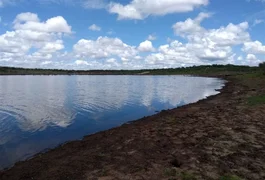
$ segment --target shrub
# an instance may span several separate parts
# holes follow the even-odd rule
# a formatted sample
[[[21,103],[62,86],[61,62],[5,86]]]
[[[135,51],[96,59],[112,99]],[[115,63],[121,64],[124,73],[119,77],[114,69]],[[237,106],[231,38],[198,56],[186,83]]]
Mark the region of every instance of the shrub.
[[[265,73],[265,62],[263,62],[259,64],[259,68],[261,68]]]

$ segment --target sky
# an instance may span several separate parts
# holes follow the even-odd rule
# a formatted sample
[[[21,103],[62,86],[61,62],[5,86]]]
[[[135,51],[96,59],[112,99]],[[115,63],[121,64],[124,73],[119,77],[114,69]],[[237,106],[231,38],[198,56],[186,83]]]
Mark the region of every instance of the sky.
[[[184,67],[196,65],[223,64],[231,64],[256,66],[260,63],[265,61],[265,0],[110,0],[0,0],[0,66],[6,66],[34,68],[77,69],[139,69]]]

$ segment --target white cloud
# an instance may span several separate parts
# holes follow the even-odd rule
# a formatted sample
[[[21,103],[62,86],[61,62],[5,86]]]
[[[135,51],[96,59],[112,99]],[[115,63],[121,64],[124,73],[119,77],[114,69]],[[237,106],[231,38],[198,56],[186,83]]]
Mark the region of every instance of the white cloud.
[[[53,42],[49,42],[45,43],[45,44],[40,50],[40,52],[47,53],[51,53],[64,49],[63,41],[61,40],[57,40]]]
[[[168,65],[175,66],[173,65],[179,66],[184,63],[188,65],[199,63],[199,59],[195,57],[195,56],[191,54],[185,44],[182,43],[178,41],[174,41],[169,44],[163,45],[161,45],[158,50],[159,52],[160,53],[155,53],[148,56],[147,55],[146,62],[148,64],[156,65],[154,64],[161,65]]]
[[[104,58],[108,58],[113,56],[117,56],[121,58],[130,58],[136,55],[137,51],[135,47],[126,44],[121,40],[117,38],[101,37],[100,37],[96,40],[90,40],[82,39],[77,42],[73,47],[75,53],[77,57],[84,58],[100,59]]]
[[[227,27],[222,27],[218,29],[213,29],[205,33],[205,37],[209,36],[208,37],[213,40],[213,42],[221,46],[229,46],[241,44],[244,42],[249,40],[250,38],[250,36],[248,32],[247,31],[248,27],[249,27],[247,22],[243,22],[241,23],[236,25],[231,23],[226,26]]]
[[[40,20],[38,17],[38,15],[33,13],[27,12],[26,13],[22,13],[17,15],[16,18],[13,23],[16,24],[28,22],[39,22]]]
[[[160,52],[151,54],[145,59],[146,63],[155,66],[161,66],[163,65],[168,67],[207,64],[211,64],[216,63],[220,64],[235,63],[235,54],[233,51],[233,47],[244,43],[250,41],[250,36],[247,31],[249,27],[247,22],[243,22],[239,24],[233,24],[231,23],[226,26],[223,26],[217,29],[206,29],[201,26],[201,22],[205,19],[211,17],[212,14],[208,13],[200,13],[197,17],[193,19],[189,18],[184,21],[175,23],[172,27],[176,35],[181,37],[185,39],[188,43],[183,43],[176,40],[170,40],[169,43],[170,44],[162,45],[157,49]]]
[[[124,19],[136,19],[141,20],[151,15],[158,16],[160,16],[173,13],[180,13],[192,11],[197,7],[204,6],[208,5],[209,1],[207,0],[132,0],[129,4],[125,5],[123,5],[119,3],[113,3],[113,2],[109,4],[108,11],[111,13],[118,14],[118,18],[119,20]]]
[[[246,56],[247,60],[256,60],[257,59],[255,55],[253,54],[247,54],[247,58]]]
[[[45,61],[40,64],[44,65],[47,65],[52,64],[52,61]]]
[[[63,52],[65,46],[63,40],[67,34],[72,34],[72,28],[62,16],[52,17],[44,21],[39,18],[37,14],[28,12],[17,15],[13,22],[13,29],[0,35],[0,65],[11,65],[27,67],[64,68],[71,69],[131,69],[154,68],[164,68],[217,63],[220,64],[235,63],[256,65],[260,62],[258,54],[265,54],[265,46],[259,41],[252,41],[249,32],[249,25],[246,21],[238,24],[229,23],[228,25],[210,29],[205,28],[201,25],[202,21],[212,16],[212,13],[200,13],[197,17],[178,22],[171,26],[178,40],[171,39],[166,44],[158,46],[155,50],[152,41],[156,38],[154,34],[149,35],[147,39],[135,46],[123,42],[120,38],[102,37],[101,36],[96,39],[80,39],[77,43],[73,45],[73,51],[69,52]],[[242,54],[234,50],[235,47],[242,47]],[[93,30],[101,28],[94,24]]]
[[[246,59],[246,61],[242,63],[246,64],[244,65],[255,66],[262,62],[261,60],[257,58],[254,54],[247,54]]]
[[[109,58],[111,59],[107,59],[106,62],[109,63],[116,63],[116,59],[114,58]]]
[[[69,26],[66,20],[61,16],[54,17],[49,19],[45,22],[40,22],[38,17],[36,14],[30,13],[22,13],[18,15],[14,21],[14,29],[18,30],[30,30],[40,32],[46,32],[51,33],[49,32],[60,33],[72,33],[71,28],[71,26]]]
[[[208,13],[201,13],[194,19],[188,19],[182,22],[178,22],[173,25],[173,29],[175,34],[183,37],[189,41],[185,46],[188,51],[188,53],[192,59],[198,59],[203,62],[207,63],[211,62],[220,63],[232,63],[234,56],[233,50],[233,46],[238,45],[250,40],[250,36],[247,31],[248,27],[248,23],[244,22],[236,25],[231,23],[224,27],[224,26],[217,29],[206,29],[199,24],[206,18],[208,18],[212,15]]]
[[[83,60],[77,60],[76,59],[75,64],[79,66],[80,65],[88,65],[88,62],[87,62]]]
[[[260,41],[255,41],[253,42],[245,42],[243,47],[242,49],[244,52],[258,54],[265,54],[265,45],[264,47]]]
[[[210,17],[212,15],[208,13],[200,13],[195,19],[190,19],[189,17],[186,21],[182,22],[178,22],[176,23],[172,26],[176,35],[180,35],[183,36],[187,34],[194,33],[199,33],[205,30],[204,29],[204,28],[200,26],[200,23],[205,19]]]
[[[209,18],[212,14],[205,13],[201,13],[194,19],[190,19],[190,18],[183,22],[178,22],[172,26],[176,35],[179,35],[183,37],[187,37],[190,41],[200,42],[203,41],[209,45],[208,47],[211,47],[215,45],[224,46],[228,46],[233,45],[240,44],[250,39],[250,34],[246,31],[249,27],[247,22],[243,22],[239,24],[236,25],[231,23],[224,27],[223,26],[218,29],[210,29],[208,30],[202,27],[200,24],[205,18]]]
[[[89,28],[89,30],[96,31],[101,31],[101,27],[97,26],[96,24],[92,24]]]
[[[147,40],[152,41],[156,40],[158,38],[153,34],[152,36],[152,34],[148,36]]]
[[[139,47],[138,48],[139,51],[144,52],[150,52],[155,51],[155,48],[153,46],[151,41],[147,40],[145,41],[140,43]]]
[[[54,60],[59,56],[58,52],[65,48],[62,40],[63,34],[71,34],[71,26],[69,26],[64,18],[59,16],[57,17],[51,18],[44,22],[41,22],[37,14],[30,13],[24,13],[18,14],[13,22],[14,27],[14,31],[8,31],[0,36],[0,62],[9,62],[9,64],[16,64],[20,65],[27,64],[28,66],[45,65],[52,63],[44,63],[41,61],[49,61]]]

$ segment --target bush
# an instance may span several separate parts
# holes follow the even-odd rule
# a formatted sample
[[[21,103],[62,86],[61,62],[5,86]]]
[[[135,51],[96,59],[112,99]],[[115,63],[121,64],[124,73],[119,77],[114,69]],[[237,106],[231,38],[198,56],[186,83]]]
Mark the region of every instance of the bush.
[[[265,62],[263,62],[259,64],[259,68],[263,68],[261,69],[265,70]]]

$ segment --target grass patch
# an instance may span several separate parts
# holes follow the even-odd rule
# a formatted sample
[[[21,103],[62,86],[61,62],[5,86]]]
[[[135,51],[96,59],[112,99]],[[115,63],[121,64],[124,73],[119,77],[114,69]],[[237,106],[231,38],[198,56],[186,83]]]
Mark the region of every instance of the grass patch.
[[[246,73],[239,75],[235,76],[236,80],[240,82],[241,82],[241,84],[245,85],[252,88],[260,88],[260,84],[264,84],[265,80],[265,74],[264,76],[263,72],[259,71],[258,72]]]
[[[235,76],[241,79],[247,79],[260,78],[264,76],[264,73],[261,71],[256,71],[258,72],[246,73],[239,75]]]
[[[230,175],[226,175],[228,176],[223,176],[219,179],[222,180],[240,180],[242,179],[237,176],[233,175],[232,176]]]
[[[171,176],[176,176],[177,171],[173,168],[166,168],[164,171],[164,175],[166,176],[173,177]]]
[[[185,172],[181,173],[181,176],[182,180],[197,180],[197,179],[193,174]]]
[[[253,106],[265,104],[265,95],[258,95],[260,96],[255,96],[248,98],[248,105]]]

